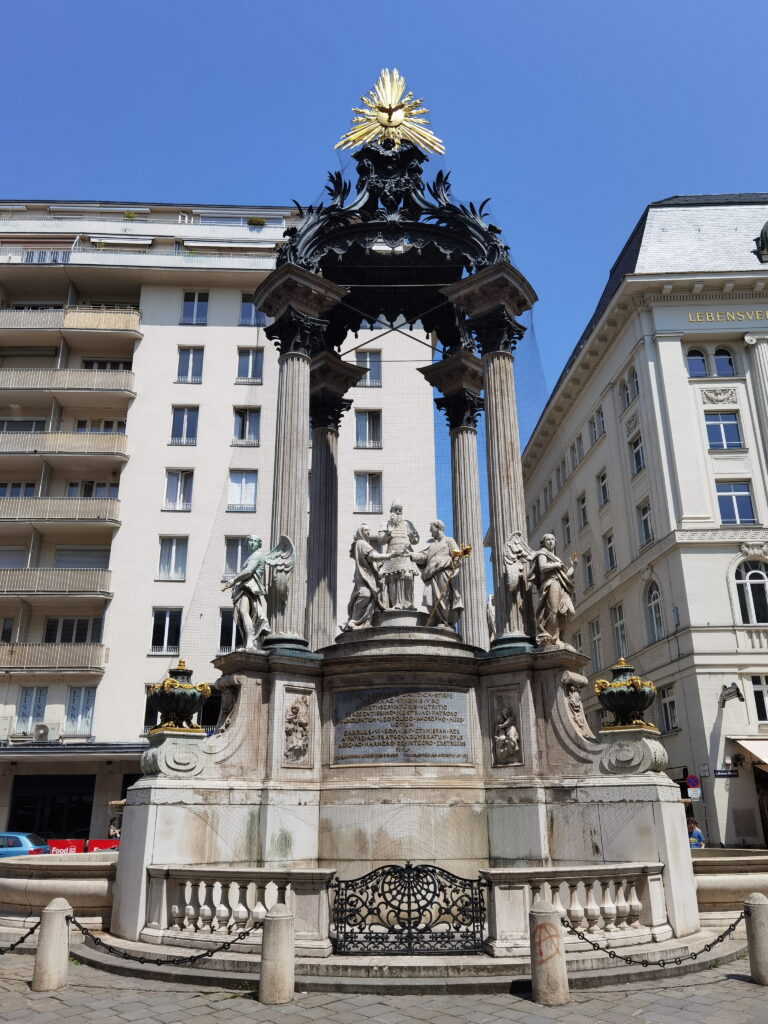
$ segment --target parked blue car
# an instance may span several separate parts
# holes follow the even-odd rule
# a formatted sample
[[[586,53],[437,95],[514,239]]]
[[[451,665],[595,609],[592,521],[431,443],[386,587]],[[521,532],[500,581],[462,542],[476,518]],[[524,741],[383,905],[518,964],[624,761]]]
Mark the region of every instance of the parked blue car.
[[[50,849],[45,840],[34,833],[4,832],[0,834],[0,857],[9,857],[30,854],[45,854],[50,853]]]

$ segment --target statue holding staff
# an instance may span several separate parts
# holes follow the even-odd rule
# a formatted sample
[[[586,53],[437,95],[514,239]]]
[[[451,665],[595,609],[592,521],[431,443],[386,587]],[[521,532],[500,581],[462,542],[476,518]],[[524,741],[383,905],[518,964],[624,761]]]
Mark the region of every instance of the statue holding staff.
[[[222,586],[222,591],[230,590],[235,615],[246,649],[261,649],[263,638],[271,632],[269,617],[272,610],[284,607],[288,591],[288,579],[294,567],[296,558],[294,545],[288,537],[281,535],[279,542],[270,552],[263,554],[261,538],[251,535],[245,540],[251,553],[237,574]],[[267,580],[267,567],[271,572]]]

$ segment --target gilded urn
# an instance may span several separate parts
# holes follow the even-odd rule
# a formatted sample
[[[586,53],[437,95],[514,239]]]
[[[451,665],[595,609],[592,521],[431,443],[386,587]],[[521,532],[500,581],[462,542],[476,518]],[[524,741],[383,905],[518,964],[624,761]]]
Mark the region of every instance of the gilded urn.
[[[642,681],[633,668],[622,658],[611,667],[612,680],[598,679],[595,684],[595,692],[602,707],[614,715],[614,721],[608,728],[644,727],[654,729],[655,726],[644,721],[643,714],[650,706],[655,698],[657,687],[649,680]]]
[[[169,670],[169,677],[162,682],[149,687],[147,693],[151,705],[160,715],[160,723],[151,732],[173,729],[184,731],[202,732],[203,730],[194,725],[192,719],[211,695],[211,688],[207,683],[191,684],[192,670],[186,667],[184,660],[179,660],[178,666]]]

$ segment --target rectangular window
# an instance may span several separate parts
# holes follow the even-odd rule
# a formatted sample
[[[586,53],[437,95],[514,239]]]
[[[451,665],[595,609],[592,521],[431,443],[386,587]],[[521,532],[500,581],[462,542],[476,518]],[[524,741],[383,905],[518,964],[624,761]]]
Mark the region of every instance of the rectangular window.
[[[101,548],[71,547],[57,546],[54,551],[53,567],[59,569],[105,569],[109,568],[110,548]]]
[[[645,467],[644,450],[641,436],[639,435],[629,442],[631,472],[633,476],[642,471]]]
[[[163,509],[170,511],[191,511],[193,480],[193,470],[166,470],[166,482]]]
[[[594,575],[593,562],[591,552],[585,552],[583,557],[584,571],[584,587],[585,591],[594,586]]]
[[[260,442],[260,409],[255,407],[246,407],[233,409],[233,437],[232,444],[238,446],[258,446]]]
[[[26,548],[20,547],[16,547],[4,546],[0,548],[0,568],[3,569],[9,568],[13,569],[26,567],[27,553]]]
[[[613,531],[605,534],[603,539],[604,543],[604,550],[606,573],[615,569],[617,564],[616,557],[614,537]]]
[[[605,422],[603,410],[600,406],[595,413],[595,419],[597,436],[598,438],[605,434]]]
[[[577,507],[579,527],[584,528],[588,522],[587,500],[585,494],[580,494],[577,499]]]
[[[35,497],[36,486],[34,482],[5,482],[0,484],[0,497],[4,498]]]
[[[229,537],[225,539],[225,560],[224,575],[227,577],[232,577],[242,568],[250,554],[250,550],[247,545],[247,538],[244,536],[240,537]]]
[[[591,446],[596,443],[598,437],[597,432],[596,422],[594,416],[589,419],[588,426]]]
[[[220,627],[219,654],[228,653],[244,645],[244,641],[232,607],[220,609]]]
[[[0,618],[0,642],[5,643],[11,643],[13,640],[13,633],[14,619],[10,617]]]
[[[582,636],[581,632],[577,632],[572,635],[571,640],[571,644],[579,653],[583,653],[583,647]]]
[[[184,293],[182,312],[181,319],[181,323],[187,325],[205,325],[207,321],[208,304],[209,296],[209,292],[199,292],[189,291]]]
[[[125,360],[113,359],[82,359],[82,368],[86,369],[102,371],[115,371],[126,370],[130,371],[132,368],[132,359]]]
[[[763,676],[753,675],[751,678],[752,683],[758,722],[768,722],[768,676]]]
[[[239,348],[236,383],[241,384],[261,384],[263,376],[263,362],[264,350],[260,348]]]
[[[43,642],[47,644],[68,644],[101,643],[103,630],[103,620],[101,616],[95,617],[46,617],[43,636]]]
[[[119,493],[119,483],[115,482],[85,480],[68,482],[66,498],[117,498]]]
[[[88,686],[70,686],[68,694],[64,735],[70,737],[90,737],[92,732],[92,722],[96,691],[96,687]]]
[[[641,547],[649,543],[654,539],[654,535],[650,503],[647,501],[638,506],[637,510],[638,516],[639,535]]]
[[[31,735],[33,726],[44,722],[48,690],[48,686],[24,686],[20,688],[16,712],[16,720],[14,730],[15,735]]]
[[[717,450],[728,449],[739,449],[743,448],[738,419],[738,415],[734,413],[707,413],[705,417],[709,448]]]
[[[673,686],[659,688],[659,692],[661,715],[661,732],[671,732],[677,730],[678,726],[677,724],[676,707],[673,695]]]
[[[610,608],[611,623],[613,636],[614,657],[616,661],[627,656],[627,639],[623,605],[620,603]]]
[[[240,320],[239,322],[241,326],[249,326],[264,327],[267,323],[267,318],[265,314],[255,306],[252,293],[242,293],[241,298]]]
[[[571,544],[571,529],[570,516],[566,513],[561,522],[564,546],[565,547]]]
[[[721,521],[723,525],[752,524],[756,523],[753,506],[750,485],[749,481],[718,481],[716,485]]]
[[[360,448],[382,448],[381,411],[356,411],[355,415],[356,437],[355,447]]]
[[[602,666],[601,633],[600,620],[596,619],[589,623],[590,639],[590,655],[592,662],[592,670],[595,671]]]
[[[80,433],[117,433],[124,434],[126,427],[126,420],[100,419],[77,419],[75,425],[75,432]]]
[[[200,347],[178,347],[177,383],[201,384],[202,379],[204,348]]]
[[[251,512],[256,510],[257,481],[257,470],[231,470],[229,474],[229,486],[227,511]]]
[[[367,367],[368,373],[359,382],[357,386],[376,387],[381,387],[382,380],[381,373],[381,351],[359,350],[355,354],[356,363],[360,367]]]
[[[355,473],[355,512],[361,513],[382,514],[382,476],[378,473]]]
[[[188,537],[161,537],[157,579],[171,581],[183,581],[186,576]]]
[[[175,445],[196,445],[199,407],[173,407],[172,414],[172,427],[170,444]]]
[[[46,419],[0,418],[0,433],[35,433],[44,432],[46,428]]]
[[[607,472],[604,470],[597,475],[596,479],[598,503],[599,507],[602,507],[609,502],[609,493],[607,476]]]
[[[153,614],[153,621],[151,643],[151,653],[179,654],[179,646],[182,609],[154,609]]]

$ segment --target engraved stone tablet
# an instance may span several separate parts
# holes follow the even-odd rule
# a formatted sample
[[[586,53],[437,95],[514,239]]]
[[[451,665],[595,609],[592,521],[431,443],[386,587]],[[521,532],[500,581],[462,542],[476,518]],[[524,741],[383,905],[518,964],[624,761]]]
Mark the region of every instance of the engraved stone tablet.
[[[468,694],[463,691],[422,689],[399,687],[370,690],[338,690],[334,696],[334,764],[378,763],[469,764],[471,760],[468,719]]]

